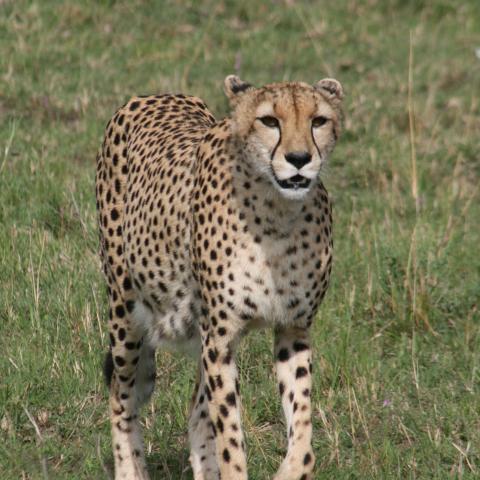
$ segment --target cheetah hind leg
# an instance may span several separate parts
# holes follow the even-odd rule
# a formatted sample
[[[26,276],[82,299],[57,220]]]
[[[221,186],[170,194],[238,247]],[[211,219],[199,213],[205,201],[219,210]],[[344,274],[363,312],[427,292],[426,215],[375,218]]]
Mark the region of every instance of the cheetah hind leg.
[[[191,412],[189,422],[190,460],[193,472],[194,480],[218,480],[219,476],[219,472],[216,459],[215,440],[213,433],[212,424],[210,419],[207,400],[205,397],[205,388],[204,379],[200,364],[197,373],[197,380],[194,394],[192,400]]]
[[[109,362],[113,367],[110,385],[110,411],[115,463],[115,479],[136,480],[149,480],[144,456],[142,434],[138,416],[140,406],[147,401],[153,391],[155,375],[155,359],[154,350],[147,345],[141,345],[138,360],[135,365],[128,361],[120,368],[107,358],[107,371]],[[120,353],[118,346],[112,349],[113,355]]]

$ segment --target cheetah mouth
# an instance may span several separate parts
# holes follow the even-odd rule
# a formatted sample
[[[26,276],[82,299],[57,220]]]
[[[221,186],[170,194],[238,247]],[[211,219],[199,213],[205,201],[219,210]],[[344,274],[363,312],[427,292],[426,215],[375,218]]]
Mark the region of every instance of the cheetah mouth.
[[[275,178],[279,186],[284,189],[291,189],[295,190],[308,188],[311,182],[311,179],[305,177],[299,174],[294,176],[287,179],[281,180]]]

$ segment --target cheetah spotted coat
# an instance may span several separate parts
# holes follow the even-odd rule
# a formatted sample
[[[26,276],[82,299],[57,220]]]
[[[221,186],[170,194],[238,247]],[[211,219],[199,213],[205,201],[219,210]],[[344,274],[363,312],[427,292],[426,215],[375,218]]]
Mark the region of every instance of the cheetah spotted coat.
[[[312,480],[314,459],[311,443],[311,357],[309,330],[328,285],[332,262],[331,206],[318,172],[336,142],[340,127],[340,102],[343,95],[339,82],[326,78],[312,87],[302,83],[271,84],[257,89],[233,76],[226,78],[225,89],[233,110],[232,117],[217,122],[201,99],[183,95],[162,95],[134,98],[121,108],[107,125],[105,139],[97,160],[96,190],[103,268],[108,287],[110,347],[105,366],[110,392],[110,411],[116,479],[148,479],[137,412],[154,390],[156,347],[182,348],[198,359],[198,376],[189,422],[190,458],[195,480],[247,480],[245,445],[241,426],[239,385],[234,353],[240,337],[251,328],[268,326],[275,328],[275,353],[279,392],[287,424],[288,450],[274,480]]]

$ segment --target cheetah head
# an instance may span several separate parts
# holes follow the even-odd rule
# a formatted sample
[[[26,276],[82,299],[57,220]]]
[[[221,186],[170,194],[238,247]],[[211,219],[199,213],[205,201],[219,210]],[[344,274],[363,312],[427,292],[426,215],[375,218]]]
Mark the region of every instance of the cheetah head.
[[[340,131],[341,103],[343,96],[342,86],[337,80],[326,78],[311,86],[301,82],[290,82],[271,84],[261,88],[256,88],[232,74],[225,79],[224,89],[232,108],[232,124],[233,132],[239,140],[246,160],[262,175],[268,178],[276,189],[286,199],[301,200],[306,196],[318,177],[320,171],[334,147]]]

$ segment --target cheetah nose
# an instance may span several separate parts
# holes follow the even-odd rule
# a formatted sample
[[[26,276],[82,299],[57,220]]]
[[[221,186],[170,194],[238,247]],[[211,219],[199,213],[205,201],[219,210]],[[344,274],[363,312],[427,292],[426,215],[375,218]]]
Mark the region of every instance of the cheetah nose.
[[[285,155],[285,159],[294,166],[298,169],[300,169],[305,165],[311,161],[311,154],[307,152],[292,152]]]

